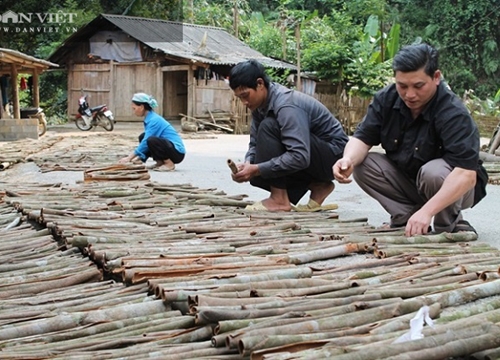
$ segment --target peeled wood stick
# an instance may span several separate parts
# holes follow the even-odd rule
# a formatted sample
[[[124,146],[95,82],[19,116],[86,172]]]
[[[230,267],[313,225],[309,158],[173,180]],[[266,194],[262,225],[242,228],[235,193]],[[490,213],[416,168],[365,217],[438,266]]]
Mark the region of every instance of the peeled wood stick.
[[[163,339],[165,340],[159,340],[155,343],[161,348],[163,344],[164,345],[169,344],[177,344],[197,342],[206,340],[210,340],[212,335],[212,326],[210,325],[200,327],[193,327],[184,331],[180,332],[179,336],[175,336],[168,338]]]
[[[436,319],[436,326],[430,334],[434,334],[446,331],[449,329],[454,329],[483,324],[488,321],[498,324],[500,320],[500,307],[498,299],[492,302],[488,302],[472,305],[463,311],[455,312],[447,316],[442,316],[438,319]],[[424,329],[424,332],[428,331],[431,329]],[[423,334],[427,336],[427,333]]]
[[[258,336],[242,338],[238,347],[241,354],[251,354],[251,360],[258,360],[267,359],[266,355],[270,354],[270,359],[276,360],[289,359],[288,355],[293,354],[297,354],[297,356],[306,358],[311,352],[318,351],[324,346],[331,345],[338,347],[338,349],[332,349],[328,347],[330,353],[323,358],[334,358],[335,355],[344,353],[343,347],[355,344],[368,344],[377,341],[388,339],[392,339],[400,334],[394,334],[366,335],[362,336],[356,335],[350,335],[344,336],[338,332],[324,332],[320,333],[312,333],[292,335],[275,335],[264,338]],[[283,353],[283,357],[276,357],[272,355],[276,353],[278,354]]]
[[[346,354],[335,357],[336,360],[347,360],[398,359],[446,359],[452,357],[458,357],[465,356],[474,352],[498,347],[500,344],[500,331],[499,327],[488,322],[484,327],[476,327],[450,331],[437,335],[425,336],[424,338],[395,344],[387,344],[384,346],[378,346],[366,345],[356,348],[357,351],[352,351]]]
[[[59,279],[61,278],[61,272],[60,268],[54,268],[50,269],[46,267],[36,269],[37,271],[26,272],[20,273],[18,272],[9,274],[9,276],[2,279],[2,283],[0,289],[7,290],[13,286],[21,286],[29,282],[33,283],[38,282]],[[74,273],[78,273],[88,268],[91,262],[75,263],[73,260],[73,263],[67,263],[64,272],[65,274]]]
[[[125,319],[138,316],[145,316],[151,314],[155,314],[159,312],[171,311],[160,299],[154,301],[145,302],[134,304],[126,305],[86,312],[78,312],[70,314],[63,314],[57,315],[51,318],[32,321],[16,327],[0,329],[0,339],[4,340],[25,337],[43,333],[48,329],[52,329],[52,331],[74,328],[78,326],[89,325],[117,320]]]
[[[498,255],[488,254],[487,253],[483,254],[479,253],[480,254],[460,254],[453,256],[427,256],[427,254],[417,254],[412,258],[408,260],[411,263],[418,263],[434,262],[438,261],[441,263],[452,261],[452,262],[464,264],[468,262],[477,263],[475,262],[493,260],[494,262],[498,260]]]
[[[238,336],[232,337],[228,337],[226,344],[229,348],[237,347],[239,339],[244,336],[260,335],[262,336],[284,334],[298,334],[307,332],[314,328],[317,332],[338,330],[344,327],[352,327],[359,326],[416,311],[425,304],[422,300],[413,299],[405,301],[401,301],[370,309],[358,311],[358,312],[313,319],[306,318],[304,321],[288,326],[274,326],[263,329],[248,329],[248,331],[242,331]]]
[[[238,171],[236,164],[231,159],[227,159],[227,163],[233,174],[236,174]]]
[[[362,262],[344,266],[338,267],[333,266],[322,271],[317,272],[316,275],[324,275],[324,279],[329,278],[325,275],[329,274],[333,274],[334,277],[336,273],[341,272],[349,270],[354,270],[371,268],[378,267],[382,268],[386,266],[402,265],[406,265],[407,261],[412,258],[421,254],[417,253],[407,254],[400,256],[390,258],[382,259],[369,260]]]
[[[391,318],[386,320],[381,321],[372,328],[369,332],[371,335],[392,333],[396,331],[403,330],[407,330],[411,320],[418,312],[413,312],[395,318]],[[435,303],[429,306],[429,316],[431,319],[435,319],[439,317],[441,313],[441,307],[439,303]]]
[[[231,284],[222,285],[212,290],[212,295],[217,297],[217,292],[223,292],[232,291],[236,292],[241,291],[256,289],[277,289],[300,288],[306,288],[311,287],[331,284],[331,281],[327,280],[320,279],[314,278],[299,278],[295,279],[282,279],[278,280],[258,281],[251,282],[247,283]]]
[[[214,319],[225,320],[236,320],[248,318],[261,318],[280,315],[288,313],[302,313],[309,318],[322,318],[327,316],[338,315],[348,313],[353,313],[361,309],[372,308],[389,304],[401,301],[401,298],[386,299],[363,302],[358,302],[336,306],[332,306],[328,299],[323,300],[313,299],[289,301],[289,305],[285,302],[278,300],[265,303],[249,305],[244,307],[238,305],[237,298],[232,305],[210,306],[194,306],[190,309],[197,313],[196,319],[201,322],[205,321],[214,322]]]
[[[209,198],[205,199],[200,199],[195,201],[194,204],[202,205],[221,206],[228,206],[239,207],[243,208],[252,203],[248,201],[229,199],[231,198],[217,198],[219,199],[214,198],[208,199]]]
[[[471,355],[473,359],[500,359],[500,347],[497,348],[484,350],[479,352],[477,352]]]
[[[424,235],[409,237],[395,237],[392,239],[389,237],[379,240],[377,237],[377,240],[385,242],[391,242],[403,244],[406,243],[412,243],[419,244],[417,243],[435,242],[439,243],[444,242],[444,243],[455,242],[464,242],[477,240],[478,235],[472,232],[464,232],[462,233],[444,233],[432,235]]]
[[[196,359],[217,359],[221,360],[225,359],[229,360],[239,357],[236,349],[232,350],[224,349],[226,348],[206,346],[205,348],[196,349],[192,350],[186,350],[181,354],[179,353],[175,354],[171,354],[171,348],[164,348],[152,350],[154,356],[163,355],[165,359],[173,360]],[[181,348],[188,347],[185,345],[177,347]],[[137,358],[142,360],[144,355]]]
[[[27,249],[32,249],[37,248],[51,243],[55,243],[54,238],[50,235],[44,235],[46,236],[37,237],[30,239],[25,240],[27,241],[22,242],[18,242],[18,239],[14,237],[15,243],[14,241],[2,243],[0,243],[0,252],[1,256],[5,256],[8,253],[18,254],[23,251]]]
[[[237,271],[244,271],[247,273],[263,270],[283,269],[287,267],[287,266],[282,264],[266,265],[260,265],[252,267],[247,266],[247,264],[239,264],[241,265],[223,266],[225,265],[213,266],[187,267],[183,269],[176,268],[169,270],[165,270],[154,268],[143,270],[138,270],[132,269],[123,272],[123,281],[129,283],[134,283],[145,282],[149,279],[154,278],[175,278],[178,276],[202,277],[211,276],[221,276],[226,275],[230,276]],[[289,264],[288,268],[293,268]]]
[[[359,252],[358,244],[349,243],[351,244],[348,244],[315,250],[303,252],[302,254],[290,255],[289,258],[291,264],[302,264],[311,262],[319,260],[323,260],[343,256],[355,252]]]
[[[184,316],[168,317],[167,315],[165,319],[157,319],[146,321],[133,323],[126,327],[122,325],[120,328],[111,328],[104,332],[96,333],[97,329],[85,335],[84,340],[80,338],[65,339],[57,343],[48,343],[44,340],[42,344],[34,344],[30,343],[25,346],[30,350],[45,350],[60,351],[61,353],[70,352],[85,347],[85,351],[91,353],[94,346],[96,350],[114,348],[113,344],[119,345],[122,340],[126,345],[135,344],[139,344],[148,338],[151,338],[147,341],[153,341],[166,336],[174,336],[178,334],[180,329],[188,329],[193,327],[194,323],[192,318]],[[93,329],[95,325],[102,325],[98,323],[92,326]],[[125,321],[130,319],[124,318]]]
[[[0,299],[7,299],[12,296],[31,295],[44,291],[51,288],[63,288],[90,281],[97,281],[102,279],[102,273],[97,269],[90,268],[77,274],[73,274],[63,278],[35,283],[36,284],[26,284],[23,286],[19,286],[13,289],[0,292]]]
[[[3,233],[0,232],[0,243],[4,244],[8,241],[18,243],[22,242],[19,240],[28,240],[37,237],[45,236],[50,234],[50,230],[45,228],[40,230],[36,231],[29,225],[30,228],[18,229],[19,228],[11,229],[9,232]]]
[[[418,286],[437,286],[444,285],[456,282],[470,282],[478,279],[481,273],[472,272],[465,274],[461,275],[447,276],[439,278],[434,280],[424,281],[421,279],[416,279],[412,280],[413,286],[417,287]]]
[[[276,326],[281,324],[271,320],[275,317],[268,317],[266,318],[253,319],[248,319],[226,320],[218,322],[218,325],[214,329],[214,334],[216,335],[224,333],[250,325],[255,328],[257,323],[269,320],[271,325]],[[367,296],[365,295],[348,297],[337,299],[316,299],[313,301],[328,301],[332,307],[346,305],[360,301],[371,301],[380,299],[380,296],[373,294]],[[288,312],[276,318],[280,319],[291,318],[299,319],[305,316],[305,313],[296,312]],[[302,299],[293,301],[305,303],[308,299]],[[265,304],[255,306],[258,307],[265,306]],[[247,325],[241,325],[242,322]],[[354,331],[353,334],[358,332]],[[298,320],[297,322],[302,320]]]
[[[484,271],[479,274],[479,278],[484,281],[489,280],[496,279],[500,279],[500,275],[497,270],[493,270],[495,271]]]
[[[406,299],[414,298],[420,296],[425,296],[434,292],[439,291],[449,291],[463,288],[469,286],[464,284],[456,283],[440,285],[425,287],[420,287],[410,288],[404,287],[394,288],[372,288],[366,291],[366,295],[373,294],[378,294],[384,298],[389,298],[400,297]]]
[[[248,283],[256,281],[261,281],[285,279],[308,278],[312,276],[312,270],[309,268],[292,268],[280,270],[265,271],[258,274],[249,274],[239,273],[235,276],[230,278],[205,278],[194,280],[186,278],[180,279],[176,278],[168,279],[160,279],[154,282],[154,287],[161,290],[157,290],[157,296],[161,296],[164,287],[171,288],[174,283],[179,289],[181,289],[186,286],[206,286],[211,285],[216,287],[225,284]]]
[[[265,327],[272,325],[276,326],[285,324],[291,324],[302,321],[302,319],[305,314],[297,312],[289,312],[282,315],[262,318],[247,319],[227,320],[219,322],[214,329],[214,335],[211,340],[213,347],[221,347],[226,345],[226,338],[228,337],[228,333],[233,332],[233,334],[239,330],[244,332],[244,328],[260,326]]]
[[[288,306],[297,303],[303,303],[309,301],[305,299],[294,300],[271,297],[266,298],[258,297],[249,297],[249,291],[246,291],[246,295],[240,292],[236,293],[218,294],[216,295],[226,295],[232,297],[215,297],[212,293],[202,294],[197,294],[189,295],[188,302],[192,310],[208,308],[215,306],[217,307],[224,306],[232,307],[235,306],[244,306],[248,309],[262,309],[267,308]]]

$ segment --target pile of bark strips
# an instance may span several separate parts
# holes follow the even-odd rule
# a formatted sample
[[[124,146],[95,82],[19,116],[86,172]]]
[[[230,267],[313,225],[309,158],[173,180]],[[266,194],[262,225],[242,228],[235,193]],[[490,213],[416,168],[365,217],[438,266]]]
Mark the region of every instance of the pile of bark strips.
[[[0,170],[10,169],[15,163],[33,162],[39,167],[41,172],[60,171],[81,171],[105,164],[116,164],[118,160],[127,155],[138,143],[138,136],[121,133],[91,133],[79,133],[73,136],[54,134],[49,134],[37,140],[31,139],[23,139],[13,142],[0,142]]]
[[[211,131],[215,131],[233,134],[235,131],[236,123],[235,116],[231,113],[228,112],[214,111],[207,110],[206,114],[201,114],[194,117],[184,114],[179,114],[182,116],[181,121],[181,128],[183,132]]]
[[[248,202],[241,196],[229,196],[215,189],[200,189],[187,184],[164,184],[138,180],[133,182],[91,181],[73,185],[0,184],[0,270],[3,279],[0,285],[0,357],[39,359],[203,359],[299,359],[322,358],[349,359],[442,359],[467,356],[472,359],[491,359],[500,357],[500,299],[499,250],[478,241],[475,233],[444,234],[406,237],[398,231],[381,231],[369,226],[366,218],[342,219],[333,211],[314,213],[247,213],[244,209]]]

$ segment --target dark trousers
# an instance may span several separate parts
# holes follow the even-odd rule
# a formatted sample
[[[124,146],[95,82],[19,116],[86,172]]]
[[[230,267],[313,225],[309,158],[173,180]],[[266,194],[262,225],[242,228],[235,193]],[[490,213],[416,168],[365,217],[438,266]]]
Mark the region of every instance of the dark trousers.
[[[422,166],[417,175],[417,180],[411,179],[400,170],[396,166],[385,154],[377,153],[369,153],[364,162],[355,168],[353,176],[358,185],[369,195],[379,202],[384,209],[391,215],[391,225],[396,226],[404,226],[412,215],[417,211],[431,198],[439,191],[445,179],[453,169],[450,165],[440,158],[430,161]],[[473,205],[474,195],[474,189],[470,189],[464,196],[435,215],[433,223],[435,232],[449,232],[454,229],[458,221],[462,220],[461,210],[469,208]]]
[[[282,189],[286,189],[291,203],[294,204],[298,203],[308,190],[311,183],[318,182],[331,182],[333,178],[332,166],[343,154],[335,154],[330,144],[311,134],[310,137],[310,163],[308,168],[296,172],[282,177],[274,178],[264,178],[260,176],[255,177],[250,180],[251,185],[270,191],[270,186]],[[256,150],[254,163],[258,164],[279,156],[285,153],[286,149],[281,141],[281,132],[277,121],[273,118],[266,118],[260,124],[256,136]]]
[[[156,161],[160,161],[170,159],[173,163],[177,164],[183,161],[185,155],[177,151],[174,146],[173,143],[166,139],[152,136],[147,139],[147,143],[149,151],[145,156],[153,158]],[[141,142],[146,134],[142,133],[139,137],[139,142]]]

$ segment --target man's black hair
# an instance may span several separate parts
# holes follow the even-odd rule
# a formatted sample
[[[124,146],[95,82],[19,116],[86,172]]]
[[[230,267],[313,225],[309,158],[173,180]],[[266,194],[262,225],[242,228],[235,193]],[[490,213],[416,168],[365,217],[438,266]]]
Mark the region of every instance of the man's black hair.
[[[257,81],[260,77],[262,79],[266,88],[268,88],[270,81],[269,77],[266,73],[263,65],[257,61],[253,59],[245,61],[239,63],[232,68],[229,77],[229,84],[232,90],[234,90],[240,87],[245,87],[255,89],[257,88]]]
[[[404,47],[394,56],[392,68],[395,74],[396,71],[409,72],[417,71],[424,68],[425,73],[431,77],[433,77],[438,68],[438,52],[435,48],[423,42],[422,44],[410,45]]]

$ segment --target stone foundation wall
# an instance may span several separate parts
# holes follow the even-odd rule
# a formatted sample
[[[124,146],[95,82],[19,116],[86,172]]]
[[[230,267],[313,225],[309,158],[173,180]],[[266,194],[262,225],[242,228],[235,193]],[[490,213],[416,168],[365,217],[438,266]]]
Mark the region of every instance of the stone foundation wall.
[[[27,119],[0,119],[0,141],[13,141],[21,139],[29,138],[38,139],[38,118],[29,118]]]

